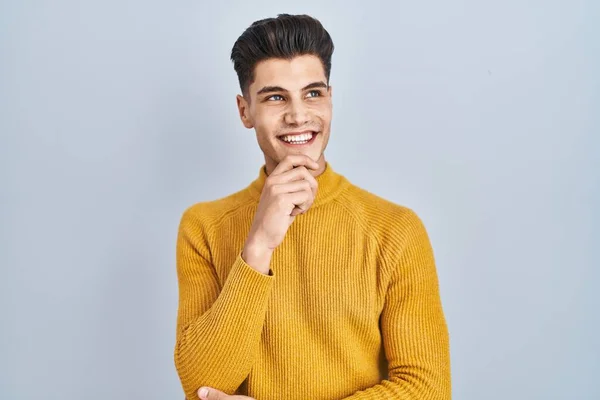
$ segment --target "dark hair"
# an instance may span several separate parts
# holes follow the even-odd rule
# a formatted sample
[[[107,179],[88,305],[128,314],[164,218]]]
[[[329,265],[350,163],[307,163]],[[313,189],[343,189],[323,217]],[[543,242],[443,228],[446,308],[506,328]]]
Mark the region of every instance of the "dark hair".
[[[296,56],[311,54],[319,57],[323,65],[328,84],[331,70],[331,58],[335,47],[329,34],[318,20],[308,15],[300,15],[280,14],[275,18],[269,18],[256,21],[236,40],[231,52],[231,60],[234,64],[234,68],[237,74],[241,90],[246,96],[248,88],[254,79],[254,68],[261,61],[272,58],[279,58],[290,59]]]

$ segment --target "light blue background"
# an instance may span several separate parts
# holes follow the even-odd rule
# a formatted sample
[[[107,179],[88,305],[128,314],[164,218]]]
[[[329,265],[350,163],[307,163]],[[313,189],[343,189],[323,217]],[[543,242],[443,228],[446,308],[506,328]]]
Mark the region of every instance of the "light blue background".
[[[312,14],[323,22],[335,41],[331,83],[335,87],[333,132],[326,155],[333,167],[359,186],[415,210],[424,219],[435,248],[444,307],[451,335],[453,391],[456,400],[557,399],[600,399],[599,225],[600,221],[600,3],[596,1],[255,1],[19,1],[0,4],[0,316],[0,399],[182,399],[173,361],[177,298],[175,267],[175,234],[182,211],[194,202],[222,197],[249,184],[263,161],[253,131],[244,130],[236,115],[237,80],[228,56],[234,41],[252,21],[282,12]]]

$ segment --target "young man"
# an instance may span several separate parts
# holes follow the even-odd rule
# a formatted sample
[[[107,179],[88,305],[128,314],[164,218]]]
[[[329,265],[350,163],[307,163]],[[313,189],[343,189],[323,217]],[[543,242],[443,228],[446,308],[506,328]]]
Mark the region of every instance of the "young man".
[[[411,209],[392,203],[356,186],[334,170],[323,155],[329,139],[332,114],[332,89],[329,83],[333,45],[330,36],[318,21],[308,16],[281,15],[253,23],[237,40],[231,54],[242,92],[236,99],[243,126],[254,129],[265,160],[255,180],[244,189],[222,199],[194,204],[183,213],[177,238],[177,267],[180,297],[179,302],[175,362],[187,399],[284,399],[364,399],[443,400],[451,398],[449,336],[440,298],[437,274],[429,239],[421,220]]]

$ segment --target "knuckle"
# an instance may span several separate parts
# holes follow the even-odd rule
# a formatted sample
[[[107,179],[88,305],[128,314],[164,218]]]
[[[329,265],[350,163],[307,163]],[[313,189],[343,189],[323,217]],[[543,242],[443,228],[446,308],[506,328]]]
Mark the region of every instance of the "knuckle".
[[[286,196],[283,194],[279,194],[275,196],[275,203],[279,206],[284,206],[286,202]]]

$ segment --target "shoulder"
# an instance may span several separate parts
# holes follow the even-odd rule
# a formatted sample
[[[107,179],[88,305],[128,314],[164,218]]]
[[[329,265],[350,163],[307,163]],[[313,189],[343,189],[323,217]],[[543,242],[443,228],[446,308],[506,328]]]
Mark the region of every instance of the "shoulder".
[[[219,225],[222,221],[230,216],[234,215],[239,211],[255,205],[251,198],[248,195],[245,190],[242,190],[221,198],[213,200],[197,202],[184,209],[181,216],[181,225],[191,225],[202,226],[206,229]]]
[[[359,223],[367,233],[376,239],[381,247],[393,247],[397,249],[405,246],[407,242],[416,236],[426,233],[424,225],[420,217],[414,209],[406,205],[397,203],[352,184],[338,200]]]

